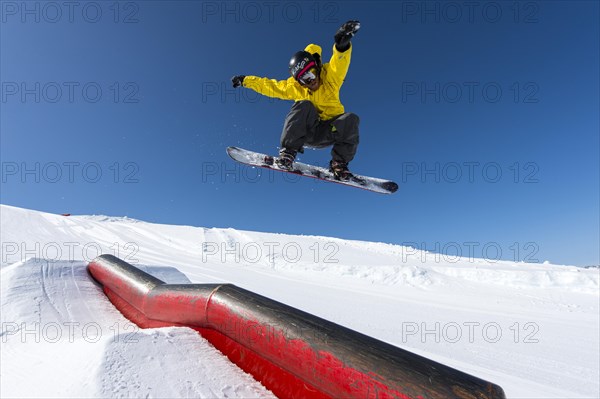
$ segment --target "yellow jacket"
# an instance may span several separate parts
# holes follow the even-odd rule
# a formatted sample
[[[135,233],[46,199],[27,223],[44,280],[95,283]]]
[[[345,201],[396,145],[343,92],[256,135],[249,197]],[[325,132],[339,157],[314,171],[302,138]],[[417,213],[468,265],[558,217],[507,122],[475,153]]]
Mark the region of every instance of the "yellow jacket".
[[[339,52],[333,45],[333,54],[329,62],[323,65],[321,73],[321,85],[315,92],[311,92],[309,89],[302,86],[292,77],[279,81],[272,79],[255,76],[246,76],[243,81],[243,86],[253,90],[265,96],[294,101],[309,100],[316,108],[319,114],[321,120],[329,120],[344,113],[344,106],[340,103],[339,92],[348,70],[351,58],[352,46],[344,52]],[[314,44],[310,44],[304,49],[312,54],[317,53],[321,55],[321,47]]]

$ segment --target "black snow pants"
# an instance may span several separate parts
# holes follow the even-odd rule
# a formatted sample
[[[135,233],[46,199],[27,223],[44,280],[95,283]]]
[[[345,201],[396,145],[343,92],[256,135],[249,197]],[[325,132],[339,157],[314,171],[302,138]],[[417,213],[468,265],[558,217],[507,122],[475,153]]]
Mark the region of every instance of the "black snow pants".
[[[302,152],[304,145],[316,148],[322,148],[333,145],[331,155],[333,161],[350,162],[354,158],[359,142],[359,117],[353,113],[345,113],[329,120],[320,120],[315,106],[309,100],[302,100],[294,103],[285,120],[281,140],[281,147],[296,151]]]

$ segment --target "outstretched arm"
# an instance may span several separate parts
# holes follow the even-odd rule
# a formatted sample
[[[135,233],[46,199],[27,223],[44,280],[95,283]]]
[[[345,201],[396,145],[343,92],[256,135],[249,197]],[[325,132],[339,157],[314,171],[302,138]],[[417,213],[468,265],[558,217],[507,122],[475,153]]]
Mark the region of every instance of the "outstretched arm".
[[[287,100],[293,100],[299,97],[300,92],[297,84],[293,78],[278,81],[273,79],[266,78],[255,76],[248,76],[240,75],[232,77],[232,83],[234,88],[241,86],[251,89],[265,96]]]

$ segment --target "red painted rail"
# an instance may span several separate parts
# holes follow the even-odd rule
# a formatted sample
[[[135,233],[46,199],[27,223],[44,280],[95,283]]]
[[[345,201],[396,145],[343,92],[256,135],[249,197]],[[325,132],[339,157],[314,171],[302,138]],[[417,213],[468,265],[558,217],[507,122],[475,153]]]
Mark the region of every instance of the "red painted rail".
[[[168,284],[111,255],[102,255],[89,263],[88,270],[95,279],[102,284],[105,294],[123,314],[142,328],[166,326],[187,326],[195,329],[242,369],[248,372],[280,398],[460,398],[464,399],[505,398],[504,392],[499,386],[438,363],[278,302],[229,284],[198,284],[180,285]]]

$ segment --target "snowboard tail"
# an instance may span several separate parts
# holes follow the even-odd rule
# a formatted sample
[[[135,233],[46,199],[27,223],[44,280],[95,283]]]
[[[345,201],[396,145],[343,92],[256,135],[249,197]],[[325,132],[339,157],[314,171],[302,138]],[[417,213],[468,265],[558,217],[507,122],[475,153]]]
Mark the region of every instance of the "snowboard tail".
[[[258,153],[237,147],[227,147],[227,153],[232,159],[243,164],[284,172],[317,179],[328,182],[332,182],[344,185],[384,194],[390,194],[396,192],[398,188],[398,184],[392,181],[378,178],[358,175],[354,175],[348,180],[338,180],[329,169],[299,162],[294,162],[291,169],[280,168],[275,161],[275,157],[265,154]]]

